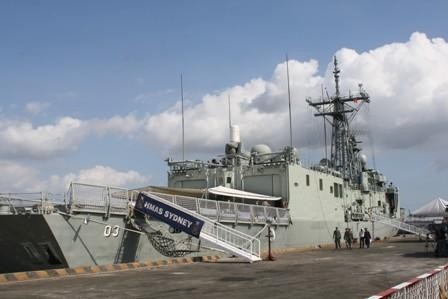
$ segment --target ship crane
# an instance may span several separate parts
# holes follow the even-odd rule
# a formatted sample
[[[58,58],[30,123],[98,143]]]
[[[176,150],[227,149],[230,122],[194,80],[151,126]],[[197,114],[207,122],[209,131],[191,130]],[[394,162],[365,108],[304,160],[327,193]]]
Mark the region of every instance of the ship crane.
[[[330,165],[326,165],[338,171],[342,174],[343,178],[349,181],[358,183],[362,168],[361,157],[359,153],[361,149],[356,145],[361,142],[356,140],[354,133],[350,129],[350,124],[363,104],[370,102],[369,95],[359,83],[359,92],[356,94],[349,93],[348,97],[340,95],[339,82],[340,72],[338,65],[337,58],[334,56],[334,66],[335,94],[324,99],[313,101],[309,98],[306,99],[307,103],[318,111],[313,115],[323,117],[328,124],[332,127],[331,141],[331,152]]]

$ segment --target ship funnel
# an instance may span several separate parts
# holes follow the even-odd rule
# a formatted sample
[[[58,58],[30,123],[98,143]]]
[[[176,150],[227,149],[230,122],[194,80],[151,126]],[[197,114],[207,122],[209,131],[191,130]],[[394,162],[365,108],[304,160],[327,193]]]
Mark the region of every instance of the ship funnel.
[[[238,125],[231,125],[230,128],[230,143],[240,143],[240,130]]]

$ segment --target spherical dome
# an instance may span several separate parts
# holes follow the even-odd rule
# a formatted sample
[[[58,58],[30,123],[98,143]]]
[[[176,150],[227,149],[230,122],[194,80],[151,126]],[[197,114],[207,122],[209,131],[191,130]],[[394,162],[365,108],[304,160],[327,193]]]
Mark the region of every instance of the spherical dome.
[[[365,166],[367,163],[367,156],[363,154],[360,156],[362,165]]]
[[[260,144],[253,146],[251,150],[251,153],[260,154],[268,154],[272,152],[269,146],[268,146],[264,144]]]

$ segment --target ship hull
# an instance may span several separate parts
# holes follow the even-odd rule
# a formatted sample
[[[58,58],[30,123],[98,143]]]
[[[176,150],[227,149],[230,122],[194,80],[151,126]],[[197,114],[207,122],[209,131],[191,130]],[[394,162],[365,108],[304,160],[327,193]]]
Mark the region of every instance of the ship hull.
[[[34,214],[29,215],[4,215],[0,216],[0,246],[1,250],[0,261],[0,272],[4,273],[22,271],[28,271],[46,269],[63,268],[69,266],[64,257],[64,254],[53,234],[53,230],[46,220],[44,215]]]
[[[292,224],[286,227],[273,225],[275,235],[272,239],[271,246],[274,249],[297,248],[318,248],[334,244],[333,236],[333,232],[336,226],[343,232],[347,226],[351,229],[355,238],[358,238],[358,233],[361,228],[366,228],[371,232],[373,240],[377,239],[381,240],[389,238],[397,234],[397,229],[380,223],[364,222],[355,222],[347,223],[335,221],[326,221],[318,220],[314,221],[299,219],[292,219]],[[234,227],[238,230],[251,235],[258,233],[263,227],[259,226],[250,226],[241,224]],[[268,242],[267,231],[265,230],[260,237],[262,250],[265,251],[268,249]]]
[[[167,259],[167,257],[159,253],[153,246],[145,234],[119,229],[115,236],[113,228],[117,225],[121,228],[126,227],[124,216],[113,216],[106,220],[100,215],[78,215],[66,216],[56,213],[40,215],[0,215],[0,244],[2,251],[0,258],[0,273],[84,266],[89,266],[139,261]],[[292,218],[290,226],[279,226],[273,225],[275,236],[270,244],[273,249],[322,247],[333,243],[332,236],[334,228],[338,226],[342,231],[345,227],[351,227],[356,239],[358,230],[366,227],[372,232],[372,237],[382,239],[390,237],[397,233],[397,229],[380,224],[364,221],[346,223],[342,221],[335,221],[311,220]],[[263,229],[264,225],[235,224],[223,223],[250,235],[255,235]],[[217,246],[210,243],[202,242],[203,247],[207,248],[191,255],[225,254],[221,251],[209,250]],[[262,251],[266,251],[268,247],[267,230],[260,235]],[[173,238],[178,240],[186,238],[186,234],[171,234]],[[158,223],[153,225],[165,226]]]

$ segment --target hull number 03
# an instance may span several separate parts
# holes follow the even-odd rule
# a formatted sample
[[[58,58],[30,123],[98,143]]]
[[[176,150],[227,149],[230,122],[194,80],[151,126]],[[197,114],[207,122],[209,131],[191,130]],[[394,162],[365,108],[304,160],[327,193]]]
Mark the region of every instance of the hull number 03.
[[[106,225],[104,229],[104,236],[107,237],[113,236],[114,237],[118,237],[120,228],[118,225],[110,226],[112,225]]]

